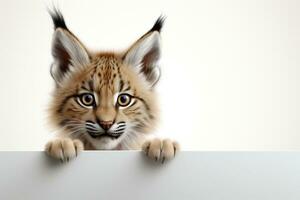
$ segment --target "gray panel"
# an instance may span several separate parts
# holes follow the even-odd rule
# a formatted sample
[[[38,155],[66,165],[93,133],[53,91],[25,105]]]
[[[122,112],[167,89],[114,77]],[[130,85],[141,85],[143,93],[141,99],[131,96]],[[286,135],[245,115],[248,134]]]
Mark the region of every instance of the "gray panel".
[[[80,200],[87,199],[92,200],[101,199],[132,200],[136,199],[151,200],[158,199],[171,200],[183,200],[187,199],[206,200],[300,200],[300,152],[180,152],[176,159],[163,165],[150,161],[140,152],[119,152],[84,152],[75,160],[63,164],[46,157],[43,152],[0,152],[0,200],[37,200],[44,199],[67,200],[65,199]]]

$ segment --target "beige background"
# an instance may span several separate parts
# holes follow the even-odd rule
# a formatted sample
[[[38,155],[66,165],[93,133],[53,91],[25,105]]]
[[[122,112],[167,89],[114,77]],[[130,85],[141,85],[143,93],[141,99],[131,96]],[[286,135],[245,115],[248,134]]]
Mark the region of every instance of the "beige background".
[[[239,1],[235,0],[223,1],[219,0],[205,1],[160,1],[156,0],[146,1],[104,1],[100,0],[88,1],[69,1],[55,1],[64,13],[69,28],[91,49],[123,49],[150,28],[157,17],[162,13],[168,16],[163,31],[163,56],[161,61],[163,76],[158,89],[162,107],[162,122],[157,134],[177,139],[186,150],[280,150],[300,149],[300,105],[300,66],[300,15],[300,1],[277,1]],[[49,66],[51,62],[50,46],[52,31],[52,22],[46,11],[46,7],[52,1],[43,1],[1,0],[0,17],[1,32],[0,36],[0,53],[1,57],[0,76],[1,97],[0,101],[1,117],[0,150],[41,150],[48,139],[54,136],[47,126],[46,111],[51,91],[54,85],[49,73]]]

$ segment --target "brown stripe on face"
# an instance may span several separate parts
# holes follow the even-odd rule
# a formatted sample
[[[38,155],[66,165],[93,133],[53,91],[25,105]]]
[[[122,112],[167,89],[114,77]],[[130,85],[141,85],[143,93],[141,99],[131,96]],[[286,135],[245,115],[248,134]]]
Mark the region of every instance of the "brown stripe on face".
[[[131,105],[132,108],[137,102],[137,100],[135,100]]]
[[[120,80],[119,85],[119,91],[121,92],[123,89],[124,85],[124,81],[122,80]]]
[[[146,124],[141,120],[137,118],[135,118],[134,121],[138,122],[134,127],[134,129],[139,130],[143,130],[146,126]]]
[[[87,87],[86,88],[84,84],[83,86],[82,84],[81,89],[85,90],[89,90]]]
[[[129,81],[128,80],[128,86],[124,89],[124,93],[126,91],[129,91],[131,88]]]
[[[92,79],[88,81],[88,86],[89,84],[90,91],[94,91],[94,84],[93,79]]]
[[[76,95],[73,94],[73,95],[66,96],[63,100],[61,104],[57,110],[58,113],[61,113],[64,108],[65,105],[70,98],[74,98]]]
[[[152,119],[153,121],[154,118],[155,117],[151,114],[149,114],[150,119]]]
[[[152,119],[153,121],[154,117],[150,112],[150,107],[144,99],[140,97],[136,96],[135,97],[135,98],[141,101],[145,107],[148,112],[145,112],[149,118],[150,119]]]
[[[118,67],[118,71],[117,71],[119,79],[119,91],[120,93],[123,89],[124,85],[124,81],[121,74],[120,69],[120,67]]]
[[[144,104],[144,105],[147,110],[150,111],[150,108],[146,101],[142,98],[137,96],[134,97],[138,99]]]
[[[64,126],[70,121],[67,119],[63,119],[63,120],[59,122],[59,125],[63,127]]]

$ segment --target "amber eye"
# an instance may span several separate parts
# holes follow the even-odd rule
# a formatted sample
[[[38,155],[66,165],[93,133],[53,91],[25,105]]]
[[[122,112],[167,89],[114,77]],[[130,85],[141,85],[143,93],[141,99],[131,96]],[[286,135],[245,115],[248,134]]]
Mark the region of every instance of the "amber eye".
[[[131,101],[131,96],[128,94],[120,94],[118,97],[117,101],[118,105],[124,107],[129,105]]]
[[[85,106],[93,106],[95,103],[94,95],[89,93],[83,93],[85,94],[81,94],[79,97],[79,99],[80,103],[84,105]]]

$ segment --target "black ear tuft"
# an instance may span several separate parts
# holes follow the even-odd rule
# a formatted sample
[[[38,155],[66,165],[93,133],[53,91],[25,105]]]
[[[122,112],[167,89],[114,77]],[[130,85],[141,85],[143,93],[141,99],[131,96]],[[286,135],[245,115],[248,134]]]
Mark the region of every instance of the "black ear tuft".
[[[162,28],[166,17],[162,15],[161,15],[156,21],[154,25],[150,30],[149,32],[156,31],[160,32]]]
[[[68,30],[67,26],[66,26],[64,18],[62,14],[57,8],[56,9],[54,6],[52,10],[48,9],[48,11],[53,21],[54,25],[54,29],[61,28]]]

